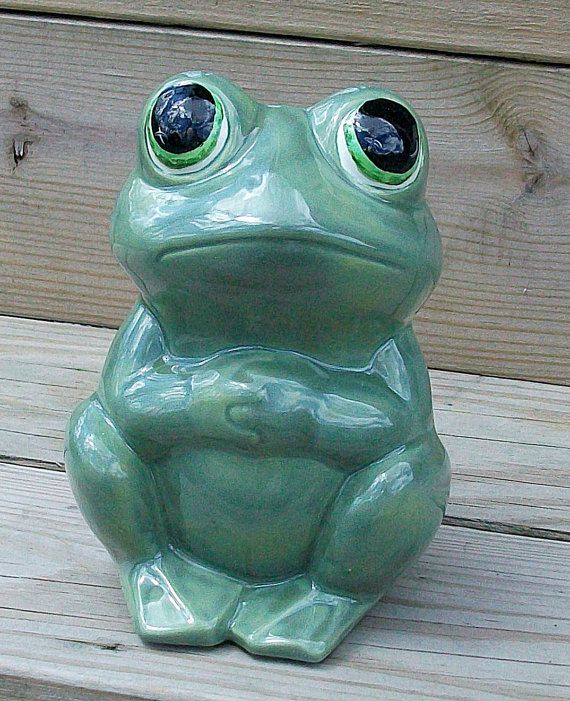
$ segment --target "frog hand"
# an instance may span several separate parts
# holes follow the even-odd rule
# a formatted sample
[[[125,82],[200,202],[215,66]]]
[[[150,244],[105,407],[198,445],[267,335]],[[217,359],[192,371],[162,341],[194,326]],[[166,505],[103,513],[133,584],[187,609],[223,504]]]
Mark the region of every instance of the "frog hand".
[[[243,430],[254,432],[259,438],[256,449],[270,455],[302,455],[346,469],[357,469],[374,461],[396,447],[397,435],[394,423],[385,411],[368,403],[345,398],[335,394],[318,392],[291,380],[265,378],[263,384],[257,385],[257,401],[245,402],[236,401],[228,411],[228,419]]]
[[[260,441],[260,436],[255,426],[245,424],[234,419],[235,412],[246,411],[254,412],[261,401],[260,395],[245,383],[228,380],[218,379],[210,384],[204,384],[193,388],[189,410],[189,416],[193,435],[199,442],[224,444],[247,450],[253,449]]]
[[[229,410],[229,419],[243,430],[253,432],[259,437],[258,449],[268,455],[305,455],[312,452],[317,442],[318,425],[315,419],[318,401],[316,395],[298,382],[277,378],[270,379],[264,378],[263,382],[257,385],[257,402],[236,402]]]

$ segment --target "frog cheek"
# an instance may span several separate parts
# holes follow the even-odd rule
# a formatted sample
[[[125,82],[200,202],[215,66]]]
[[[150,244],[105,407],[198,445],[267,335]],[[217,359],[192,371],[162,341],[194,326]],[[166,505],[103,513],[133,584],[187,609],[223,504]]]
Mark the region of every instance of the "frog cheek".
[[[148,154],[155,168],[173,175],[182,175],[199,171],[207,166],[222,150],[228,137],[228,123],[221,99],[202,85],[195,83],[182,83],[165,88],[149,106],[145,120],[145,135]]]
[[[403,104],[387,98],[379,98],[365,102],[345,119],[339,131],[338,148],[342,166],[356,179],[386,189],[400,189],[414,181],[419,172],[423,156],[418,126],[414,117]]]

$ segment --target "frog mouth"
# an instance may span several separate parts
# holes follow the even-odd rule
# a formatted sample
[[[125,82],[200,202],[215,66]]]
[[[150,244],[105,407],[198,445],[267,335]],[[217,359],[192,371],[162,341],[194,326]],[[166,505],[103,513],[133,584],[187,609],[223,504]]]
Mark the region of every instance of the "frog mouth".
[[[344,235],[319,232],[288,232],[267,230],[263,232],[231,233],[187,237],[182,241],[168,245],[160,251],[157,257],[158,262],[166,262],[181,256],[190,254],[195,250],[227,246],[238,244],[265,244],[271,242],[287,244],[297,244],[306,247],[325,249],[347,256],[353,257],[380,264],[385,267],[395,270],[403,270],[405,266],[386,253],[371,245],[349,236]]]

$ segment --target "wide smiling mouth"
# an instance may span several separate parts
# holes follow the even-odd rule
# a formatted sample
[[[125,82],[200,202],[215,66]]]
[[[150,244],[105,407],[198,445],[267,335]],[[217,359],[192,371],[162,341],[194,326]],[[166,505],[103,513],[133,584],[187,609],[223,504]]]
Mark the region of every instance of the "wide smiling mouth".
[[[397,270],[404,270],[403,264],[390,258],[377,248],[347,235],[309,231],[291,232],[285,232],[278,230],[267,230],[263,232],[239,232],[190,236],[164,247],[157,256],[158,262],[164,262],[191,253],[196,250],[238,244],[274,242],[300,244],[304,246],[324,249],[372,262]]]

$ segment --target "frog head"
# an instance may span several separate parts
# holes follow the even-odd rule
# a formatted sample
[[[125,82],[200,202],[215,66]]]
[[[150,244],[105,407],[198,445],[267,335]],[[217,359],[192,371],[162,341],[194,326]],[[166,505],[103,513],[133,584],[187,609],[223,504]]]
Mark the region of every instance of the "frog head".
[[[423,126],[411,106],[395,94],[380,87],[361,86],[339,92],[306,109],[262,104],[228,80],[210,73],[190,72],[176,76],[157,89],[145,105],[139,125],[138,164],[119,196],[112,223],[113,251],[138,286],[144,302],[160,323],[170,352],[194,359],[232,348],[259,347],[299,352],[328,363],[356,367],[367,363],[380,345],[408,323],[434,287],[440,272],[441,254],[438,231],[424,200],[429,148]]]

